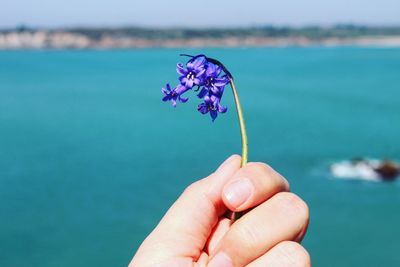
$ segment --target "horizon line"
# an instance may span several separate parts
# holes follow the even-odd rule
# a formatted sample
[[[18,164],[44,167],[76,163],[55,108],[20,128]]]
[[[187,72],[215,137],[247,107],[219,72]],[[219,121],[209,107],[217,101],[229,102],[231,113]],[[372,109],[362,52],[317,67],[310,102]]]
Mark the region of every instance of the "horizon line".
[[[135,23],[114,25],[99,25],[81,24],[58,26],[47,26],[33,25],[26,23],[22,23],[11,26],[0,26],[0,31],[11,30],[17,30],[22,28],[28,30],[57,30],[80,29],[111,29],[134,28],[149,30],[219,30],[242,29],[253,29],[269,27],[274,28],[281,28],[300,29],[317,27],[315,28],[329,29],[339,27],[356,27],[363,28],[361,27],[372,28],[396,28],[400,27],[400,23],[386,23],[382,24],[378,23],[361,23],[341,22],[336,23],[307,23],[299,25],[297,24],[284,24],[272,23],[258,24],[223,26],[218,25],[212,26],[179,26],[169,25],[165,26],[157,25],[147,25]]]

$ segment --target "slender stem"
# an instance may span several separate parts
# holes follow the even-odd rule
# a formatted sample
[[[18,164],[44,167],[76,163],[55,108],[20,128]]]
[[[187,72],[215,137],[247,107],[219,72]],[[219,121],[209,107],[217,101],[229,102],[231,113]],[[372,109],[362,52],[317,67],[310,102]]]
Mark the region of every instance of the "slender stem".
[[[241,133],[242,145],[242,150],[241,167],[243,167],[248,161],[248,142],[245,123],[242,109],[236,87],[234,83],[233,78],[230,78],[230,83],[232,90],[237,110],[237,112],[239,123]]]
[[[241,164],[240,166],[242,167],[246,165],[248,161],[248,142],[245,123],[242,109],[236,87],[234,83],[233,78],[230,78],[230,83],[232,90],[237,110],[237,112],[239,123],[241,133],[242,143],[242,151]],[[243,212],[234,212],[230,214],[230,217],[233,222],[239,219],[243,214]]]

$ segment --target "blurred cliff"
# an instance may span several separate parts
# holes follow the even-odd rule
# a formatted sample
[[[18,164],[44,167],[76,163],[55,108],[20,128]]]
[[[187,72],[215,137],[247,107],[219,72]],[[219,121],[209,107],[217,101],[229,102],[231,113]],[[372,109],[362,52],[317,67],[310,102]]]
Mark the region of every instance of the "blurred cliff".
[[[352,25],[337,25],[330,27],[322,27],[314,26],[297,28],[268,26],[248,28],[232,28],[224,29],[220,28],[208,29],[180,29],[176,28],[166,29],[156,29],[133,27],[111,28],[76,28],[54,29],[38,29],[21,26],[17,28],[0,30],[0,49],[74,49],[95,48],[100,49],[123,48],[170,47],[234,47],[281,46],[300,46],[321,45],[325,46],[346,45],[355,45],[400,46],[400,27],[372,27]]]

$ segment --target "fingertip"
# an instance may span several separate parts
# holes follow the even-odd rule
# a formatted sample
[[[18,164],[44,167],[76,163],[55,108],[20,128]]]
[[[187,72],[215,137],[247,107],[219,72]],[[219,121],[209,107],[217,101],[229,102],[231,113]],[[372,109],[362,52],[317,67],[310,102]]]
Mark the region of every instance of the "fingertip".
[[[230,210],[235,211],[242,211],[241,207],[246,206],[245,205],[254,193],[254,187],[249,179],[244,178],[244,179],[235,180],[231,182],[224,186],[223,191],[223,196],[222,196],[224,203]]]
[[[226,169],[232,168],[237,169],[241,168],[240,167],[241,156],[237,155],[238,154],[233,154],[222,163],[217,170],[217,172],[222,171]]]

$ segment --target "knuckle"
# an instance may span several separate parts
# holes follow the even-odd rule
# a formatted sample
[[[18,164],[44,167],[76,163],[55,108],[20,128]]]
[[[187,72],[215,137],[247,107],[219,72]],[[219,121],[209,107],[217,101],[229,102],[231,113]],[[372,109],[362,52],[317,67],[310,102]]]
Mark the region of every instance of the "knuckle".
[[[285,241],[287,242],[282,242],[280,245],[280,249],[283,255],[286,259],[287,261],[291,263],[291,266],[306,267],[312,266],[311,265],[311,258],[309,254],[306,249],[299,244],[295,242],[289,241]]]
[[[270,176],[273,172],[275,172],[271,166],[265,163],[261,162],[252,162],[254,163],[249,163],[250,166],[255,172],[260,173],[264,175]]]
[[[277,194],[277,196],[280,200],[281,205],[282,205],[290,212],[295,214],[300,217],[302,221],[307,221],[309,218],[309,209],[307,204],[299,197],[295,194],[288,192],[282,192]]]
[[[252,227],[248,224],[243,224],[241,225],[235,229],[235,240],[241,240],[241,247],[243,251],[252,251],[256,249],[257,249],[257,245],[259,242],[259,236],[260,236],[257,232],[257,231],[256,227]]]
[[[274,177],[273,182],[274,180],[275,188],[281,192],[289,192],[290,190],[290,185],[288,181],[282,176],[280,174],[276,173],[273,177]]]
[[[273,183],[273,187],[279,190],[280,191],[288,191],[290,190],[290,186],[287,180],[277,172],[269,165],[265,163],[260,162],[256,162],[254,163],[249,163],[249,168],[248,170],[253,173],[253,174],[262,178],[268,177],[268,180]]]
[[[185,195],[191,195],[196,193],[197,192],[198,192],[200,185],[201,187],[202,181],[203,180],[198,180],[200,181],[196,181],[191,184],[187,187],[185,189],[183,193]]]

